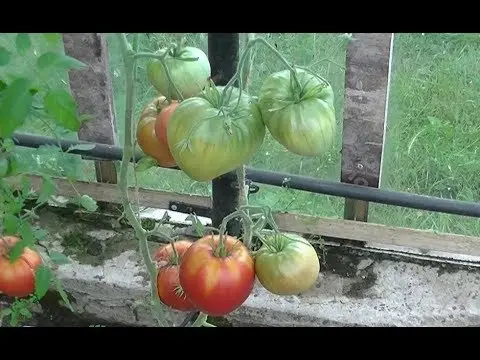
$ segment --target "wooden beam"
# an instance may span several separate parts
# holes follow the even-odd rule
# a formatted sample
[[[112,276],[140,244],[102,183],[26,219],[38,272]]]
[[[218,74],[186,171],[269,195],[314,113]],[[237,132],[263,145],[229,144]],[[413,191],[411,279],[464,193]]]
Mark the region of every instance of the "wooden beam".
[[[330,218],[323,218],[300,214],[277,213],[273,215],[279,228],[284,231],[288,231],[296,233],[317,235],[334,238],[352,240],[356,242],[372,242],[376,244],[391,245],[407,247],[423,250],[429,250],[446,252],[454,254],[461,254],[473,256],[480,256],[480,237],[441,233],[415,229],[388,226],[377,224],[349,220]]]
[[[138,191],[133,187],[129,187],[129,197],[134,204],[139,204],[144,207],[168,209],[171,201],[179,202],[196,206],[211,207],[212,203],[210,197],[183,194],[171,192],[148,189],[139,189]],[[113,184],[78,181],[74,182],[75,189],[66,179],[60,178],[53,178],[56,185],[56,190],[55,195],[70,198],[77,196],[77,191],[81,194],[85,194],[100,202],[116,204],[121,204],[120,193],[117,185]],[[39,176],[29,176],[32,186],[32,191],[38,192],[43,182],[43,178]],[[22,189],[21,179],[16,177],[9,177],[8,182],[15,186],[18,184],[18,189]]]
[[[88,65],[85,69],[69,71],[70,88],[78,106],[79,112],[83,114],[91,115],[93,118],[83,123],[78,133],[78,139],[104,144],[113,145],[117,144],[116,135],[112,85],[111,81],[107,43],[105,34],[99,33],[62,33],[66,54],[79,60]],[[114,162],[110,161],[95,160],[96,181],[107,183],[117,184],[117,174]]]
[[[460,254],[474,256],[480,256],[480,237],[469,236],[453,234],[437,233],[429,231],[389,226],[341,219],[316,217],[302,214],[275,213],[274,218],[280,230],[302,234],[318,235],[325,237],[350,240],[358,244],[365,242],[372,242],[377,244],[401,246],[425,250],[441,251],[454,254]],[[212,204],[211,198],[206,196],[189,195],[141,188],[137,190],[133,187],[129,189],[131,199],[142,206],[163,209],[169,209],[170,202],[178,202],[200,207],[211,208]],[[117,186],[112,184],[93,183],[77,181],[74,187],[82,194],[86,194],[98,201],[103,201],[121,205]],[[71,184],[64,178],[53,178],[56,185],[56,196],[73,197],[77,195]],[[30,176],[33,191],[39,191],[43,180],[38,176]],[[11,177],[6,179],[10,184],[22,189],[21,177]]]
[[[345,183],[351,183],[363,186],[379,187],[381,175],[381,164],[382,160],[388,98],[389,81],[391,65],[393,34],[389,33],[355,33],[352,40],[347,49],[345,78],[346,82],[343,129],[343,138],[341,170],[341,181]],[[368,202],[350,199],[345,199],[345,218],[350,220],[367,221],[368,217]]]

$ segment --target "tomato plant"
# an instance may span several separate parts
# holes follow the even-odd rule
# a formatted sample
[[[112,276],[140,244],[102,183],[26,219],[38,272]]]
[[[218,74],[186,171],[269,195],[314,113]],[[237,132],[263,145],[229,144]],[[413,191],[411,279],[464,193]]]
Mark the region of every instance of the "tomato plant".
[[[199,48],[188,46],[179,46],[172,49],[162,49],[158,52],[165,55],[163,63],[156,59],[151,61],[147,66],[147,75],[148,79],[158,92],[166,95],[170,95],[171,99],[180,100],[186,99],[197,95],[207,85],[211,72],[210,64],[207,55]]]
[[[125,34],[118,34],[125,67],[126,101],[124,137],[124,148],[120,172],[119,185],[124,213],[140,241],[140,250],[150,276],[152,299],[158,314],[163,314],[159,294],[158,271],[150,256],[147,239],[151,232],[144,229],[133,208],[128,195],[128,167],[134,152],[131,136],[132,110],[135,102],[136,60],[146,57],[152,61],[147,65],[147,76],[152,85],[170,101],[181,101],[169,111],[170,121],[156,123],[165,130],[168,147],[177,166],[193,179],[199,181],[208,181],[236,169],[240,186],[245,182],[243,166],[263,144],[267,126],[273,137],[291,151],[301,155],[316,155],[331,146],[335,132],[335,115],[333,105],[333,92],[327,81],[305,69],[295,68],[266,40],[259,38],[248,41],[242,54],[235,74],[225,86],[217,86],[209,80],[211,71],[207,56],[198,49],[184,46],[184,40],[156,53],[138,52],[138,33],[130,45]],[[248,297],[252,290],[255,278],[255,263],[248,251],[253,236],[263,237],[262,231],[268,222],[275,235],[260,252],[260,263],[274,253],[287,263],[295,263],[294,253],[301,247],[285,240],[276,226],[270,212],[264,209],[259,214],[247,213],[253,208],[247,205],[247,211],[242,205],[237,211],[224,217],[217,235],[207,235],[188,247],[179,265],[179,282],[188,299],[201,312],[192,326],[208,326],[207,315],[224,315],[238,308]],[[251,51],[256,44],[262,44],[278,56],[288,70],[273,75],[264,82],[258,98],[246,92],[242,85],[248,58],[252,61]],[[305,280],[294,289],[291,284],[283,288],[274,282],[270,285],[263,275],[264,282],[274,291],[285,292],[304,291],[316,270],[314,266],[304,271]],[[246,245],[234,237],[226,234],[226,222],[239,216],[245,229],[242,238]],[[280,260],[266,263],[277,265],[277,270],[285,270]],[[164,140],[163,131],[154,131],[157,141]],[[241,203],[247,204],[246,192],[240,191]],[[302,255],[314,263],[305,247]],[[282,272],[276,271],[276,281],[281,283]],[[147,159],[143,168],[154,165]],[[165,324],[158,316],[159,324]],[[200,225],[197,218],[195,228]],[[214,74],[213,79],[222,74]],[[233,86],[238,80],[238,87]]]
[[[315,74],[297,68],[294,72],[286,70],[275,73],[266,78],[260,89],[258,102],[264,123],[273,137],[288,150],[298,155],[307,156],[316,156],[328,150],[334,143],[336,131],[336,124],[334,104],[334,94],[330,84]]]
[[[265,238],[265,244],[255,253],[255,269],[256,275],[259,281],[269,292],[279,295],[296,295],[308,291],[314,284],[318,277],[320,269],[320,264],[317,253],[311,244],[305,239],[295,234],[286,234],[276,233]]]
[[[192,242],[187,240],[181,240],[160,247],[155,253],[153,258],[157,263],[159,267],[157,278],[157,287],[160,300],[166,305],[176,310],[187,311],[195,310],[195,307],[185,294],[180,284],[179,277],[179,266],[185,253],[192,244]]]
[[[220,316],[230,313],[239,307],[247,299],[253,288],[255,277],[254,262],[247,248],[235,237],[224,235],[221,240],[219,235],[208,235],[198,240],[186,251],[180,266],[180,283],[188,298],[203,312],[209,315]]]
[[[41,258],[37,252],[27,247],[24,247],[22,253],[18,259],[11,261],[8,255],[10,250],[20,239],[15,236],[5,236],[0,239],[0,292],[8,296],[17,297],[25,297],[33,293],[35,289],[35,270],[42,262]]]
[[[172,115],[167,130],[168,143],[172,154],[177,164],[188,176],[197,181],[209,181],[237,168],[249,160],[262,144],[265,136],[266,131],[256,104],[251,102],[251,98],[244,91],[241,95],[237,88],[232,87],[228,91],[230,99],[219,96],[225,87],[220,86],[209,86],[199,95],[181,102]]]
[[[174,106],[173,102],[170,106],[164,96],[159,96],[145,107],[141,114],[137,126],[136,136],[138,144],[145,154],[155,159],[160,166],[167,167],[172,167],[176,165],[175,161],[172,156],[168,146],[167,142],[162,133],[166,131],[166,125],[169,119],[168,112],[162,115],[163,111]],[[160,133],[157,137],[156,130]]]
[[[51,75],[63,73],[67,70],[84,68],[85,64],[67,55],[62,51],[46,51],[37,53],[39,49],[32,46],[35,41],[58,44],[61,40],[61,34],[22,34],[12,35],[12,41],[9,45],[8,39],[0,49],[0,60],[3,71],[0,75],[0,292],[11,298],[17,297],[28,298],[13,301],[11,307],[3,309],[0,316],[11,316],[11,324],[17,325],[20,320],[32,316],[26,307],[44,297],[51,285],[55,286],[66,306],[73,311],[66,294],[52,267],[62,265],[68,262],[67,257],[42,245],[45,251],[41,255],[36,245],[48,235],[47,231],[33,224],[33,219],[38,219],[36,210],[50,201],[56,190],[56,184],[43,165],[32,171],[31,163],[25,159],[25,153],[20,154],[13,140],[16,131],[24,125],[31,125],[30,121],[40,121],[58,137],[57,131],[65,131],[76,132],[89,117],[84,114],[80,114],[72,94],[61,85],[54,86]],[[68,201],[91,210],[96,209],[96,202],[87,195],[79,193],[71,180],[76,195]],[[72,156],[63,153],[59,146],[47,145],[34,151],[36,158],[40,150],[50,149],[50,155],[55,152],[53,158],[63,155],[71,162]],[[32,191],[32,184],[29,176],[31,172],[43,178],[38,191]],[[27,63],[31,63],[34,71],[21,72],[17,75],[18,64],[24,62],[28,55]],[[62,174],[63,170],[58,167],[51,172],[64,175],[70,179],[74,178],[71,173]],[[85,145],[73,145],[66,153],[73,149],[81,150]]]

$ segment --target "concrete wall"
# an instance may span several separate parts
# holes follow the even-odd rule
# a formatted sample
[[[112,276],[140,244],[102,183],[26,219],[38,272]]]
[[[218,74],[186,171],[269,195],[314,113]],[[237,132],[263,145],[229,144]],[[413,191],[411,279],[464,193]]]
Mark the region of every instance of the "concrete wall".
[[[299,296],[276,296],[269,293],[258,284],[243,306],[226,318],[232,326],[476,326],[480,324],[480,270],[473,266],[458,265],[417,259],[410,256],[393,256],[367,250],[330,246],[322,258],[322,269],[317,283],[311,291]],[[145,304],[149,296],[148,278],[141,260],[137,252],[137,241],[129,228],[118,228],[114,219],[87,216],[82,219],[77,215],[67,215],[64,210],[46,210],[41,212],[39,224],[50,232],[47,246],[66,253],[73,259],[73,263],[59,267],[57,272],[71,298],[77,313],[86,318],[135,326],[152,326],[154,322],[150,309]],[[175,314],[173,321],[177,324],[182,320],[185,314]],[[159,244],[152,242],[151,246],[154,250]]]

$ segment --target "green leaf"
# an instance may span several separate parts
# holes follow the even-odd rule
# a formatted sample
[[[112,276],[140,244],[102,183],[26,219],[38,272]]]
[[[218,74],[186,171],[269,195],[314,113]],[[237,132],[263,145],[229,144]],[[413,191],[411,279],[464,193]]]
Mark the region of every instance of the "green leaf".
[[[41,240],[45,238],[48,234],[48,231],[44,230],[46,229],[39,228],[35,228],[33,232],[34,232],[34,236],[36,240]]]
[[[143,157],[138,161],[138,162],[135,167],[135,171],[138,172],[146,171],[148,169],[154,167],[158,165],[157,161],[154,158],[147,156]]]
[[[35,273],[35,294],[38,299],[38,300],[42,299],[47,292],[49,288],[50,282],[53,276],[52,271],[46,266],[42,264],[36,268]]]
[[[2,80],[0,80],[0,92],[1,92],[7,88],[8,86],[8,84]]]
[[[9,138],[18,127],[22,126],[31,109],[33,98],[28,89],[28,80],[20,78],[12,82],[6,89],[2,91],[2,97],[0,103],[0,138]]]
[[[78,118],[77,107],[75,102],[71,94],[64,90],[51,90],[45,95],[44,102],[45,111],[56,120],[59,125],[69,130],[77,132],[79,130],[81,123]]]
[[[198,236],[203,236],[205,232],[205,228],[204,226],[195,214],[190,214],[192,215],[188,215],[186,218],[187,221],[192,221],[192,224],[195,228],[195,230]]]
[[[77,144],[69,147],[66,152],[70,152],[75,150],[78,151],[88,151],[94,149],[96,146],[96,144]]]
[[[54,278],[53,281],[55,285],[57,291],[61,297],[65,304],[69,309],[72,312],[74,312],[74,310],[62,285],[60,281],[56,278]]]
[[[19,309],[19,311],[20,315],[24,316],[26,318],[31,318],[32,316],[32,312],[31,314],[30,310],[25,307],[23,307]]]
[[[75,69],[80,69],[85,67],[86,65],[80,61],[71,57],[67,55],[55,52],[46,52],[40,56],[37,60],[37,67],[39,70],[43,70],[47,69],[51,67],[55,67],[57,69],[62,69],[66,70]]]
[[[35,88],[31,88],[30,90],[29,88],[29,93],[33,96],[37,94],[39,91],[39,89]]]
[[[6,213],[4,216],[3,221],[4,232],[8,234],[15,234],[17,231],[20,225],[20,219],[16,216],[10,213]]]
[[[39,193],[39,195],[36,202],[37,204],[46,203],[50,198],[55,193],[56,187],[55,183],[49,178],[44,176],[43,180]]]
[[[32,186],[30,178],[26,176],[25,176],[21,178],[22,188],[22,197],[27,198],[29,195],[32,191]]]
[[[18,52],[19,53],[23,55],[31,46],[32,45],[30,37],[28,33],[20,33],[16,36],[15,45],[16,43],[16,48]]]
[[[53,263],[54,263],[57,265],[61,265],[68,264],[71,262],[69,258],[63,254],[59,252],[55,251],[50,251],[49,254],[49,256]]]
[[[13,246],[8,254],[8,258],[12,261],[19,259],[23,252],[25,247],[28,247],[26,246],[31,245],[24,239],[22,239],[19,241]]]
[[[79,202],[81,206],[87,210],[92,212],[97,210],[98,206],[96,201],[89,196],[85,194],[79,198]]]
[[[0,66],[5,66],[9,64],[11,57],[11,53],[9,50],[2,46],[0,46]]]
[[[44,33],[43,35],[45,39],[49,42],[54,44],[60,42],[61,38],[61,35],[58,33]]]
[[[19,234],[22,239],[26,244],[26,246],[32,246],[34,245],[36,240],[35,237],[34,231],[30,223],[26,221],[23,221],[20,225],[18,231]]]

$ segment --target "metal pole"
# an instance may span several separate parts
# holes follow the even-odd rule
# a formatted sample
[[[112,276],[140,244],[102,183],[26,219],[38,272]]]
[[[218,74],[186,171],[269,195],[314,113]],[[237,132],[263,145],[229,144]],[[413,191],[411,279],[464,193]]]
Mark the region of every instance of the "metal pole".
[[[321,180],[317,178],[263,170],[247,167],[246,174],[249,180],[259,183],[322,194],[355,199],[397,206],[480,218],[480,203],[468,202],[414,194],[384,190],[376,188],[371,188],[331,181]],[[59,145],[65,152],[71,145],[85,144],[96,145],[91,150],[74,150],[70,153],[108,160],[121,160],[123,152],[120,147],[72,140],[58,140],[48,137],[35,135],[14,133],[13,140],[16,145],[31,148],[37,148],[43,145]],[[235,173],[228,173],[223,178],[226,183],[230,178],[230,183],[236,179]],[[135,161],[139,161],[144,155],[138,152],[135,156]],[[217,201],[223,201],[218,196]]]
[[[224,86],[235,74],[239,58],[239,33],[208,33],[208,55],[212,70],[212,78],[216,85]],[[238,179],[235,173],[231,172],[217,178],[212,181],[212,225],[218,227],[225,216],[235,211],[238,205],[239,196],[238,195]],[[239,236],[241,231],[241,224],[237,221],[230,221],[227,227],[228,234],[235,236]]]

